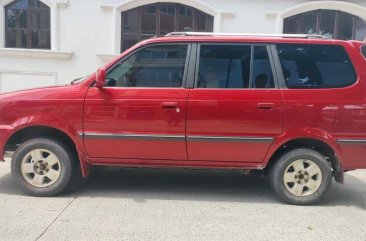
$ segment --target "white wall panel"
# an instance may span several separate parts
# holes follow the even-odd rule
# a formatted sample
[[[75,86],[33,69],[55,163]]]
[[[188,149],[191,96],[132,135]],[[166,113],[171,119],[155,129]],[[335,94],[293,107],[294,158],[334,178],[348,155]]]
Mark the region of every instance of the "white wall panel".
[[[46,73],[24,72],[1,71],[0,71],[0,92],[3,93],[7,92],[20,90],[40,87],[51,86],[56,84],[56,73]]]

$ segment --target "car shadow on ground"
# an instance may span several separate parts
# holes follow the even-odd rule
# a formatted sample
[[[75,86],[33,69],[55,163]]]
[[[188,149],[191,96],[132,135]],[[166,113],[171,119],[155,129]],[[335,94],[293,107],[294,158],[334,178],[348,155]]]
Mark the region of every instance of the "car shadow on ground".
[[[63,195],[83,197],[124,198],[132,199],[137,202],[144,202],[149,199],[166,200],[206,201],[219,202],[265,203],[271,203],[278,204],[282,203],[272,191],[269,183],[266,178],[256,175],[252,175],[246,176],[239,172],[233,171],[171,169],[115,168],[99,167],[101,168],[95,168],[93,173],[85,180],[79,180],[73,183],[72,190]],[[366,209],[366,182],[352,175],[346,174],[344,186],[334,182],[322,202],[317,205],[323,206],[354,206],[362,209]],[[0,194],[11,195],[25,195],[17,187],[14,183],[10,174],[7,174],[0,178]]]

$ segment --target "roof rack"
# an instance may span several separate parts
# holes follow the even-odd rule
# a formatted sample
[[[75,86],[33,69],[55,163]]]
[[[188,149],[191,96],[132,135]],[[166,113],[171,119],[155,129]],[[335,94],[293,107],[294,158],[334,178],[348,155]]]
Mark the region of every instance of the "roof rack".
[[[315,38],[326,39],[326,37],[322,35],[308,34],[263,34],[243,33],[227,33],[207,32],[173,32],[166,34],[165,37],[169,37],[190,36],[234,36],[255,37],[272,37],[293,38],[308,38],[306,39]]]

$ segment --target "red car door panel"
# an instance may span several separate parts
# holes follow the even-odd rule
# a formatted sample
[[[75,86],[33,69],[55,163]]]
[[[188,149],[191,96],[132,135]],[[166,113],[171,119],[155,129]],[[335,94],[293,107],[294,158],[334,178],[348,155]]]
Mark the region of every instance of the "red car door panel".
[[[130,88],[126,89],[114,88],[105,88],[101,90],[97,88],[90,88],[86,97],[85,105],[84,124],[84,128],[85,146],[87,154],[91,157],[126,158],[147,159],[161,159],[186,160],[185,129],[186,104],[189,89],[138,89]],[[169,108],[165,108],[166,103],[174,103]]]
[[[232,161],[256,163],[262,161],[266,152],[276,136],[282,133],[283,123],[283,100],[281,91],[279,89],[267,90],[220,90],[196,89],[191,91],[188,104],[187,127],[187,147],[190,160]]]

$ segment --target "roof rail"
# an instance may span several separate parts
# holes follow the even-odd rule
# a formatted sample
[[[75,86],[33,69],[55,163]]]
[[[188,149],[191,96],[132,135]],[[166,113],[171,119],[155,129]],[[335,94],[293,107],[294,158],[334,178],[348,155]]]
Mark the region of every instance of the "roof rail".
[[[325,39],[326,37],[322,35],[310,34],[263,34],[243,33],[227,33],[207,32],[173,32],[166,34],[165,37],[169,37],[190,36],[234,36],[255,37],[273,37],[292,38],[318,38]]]

